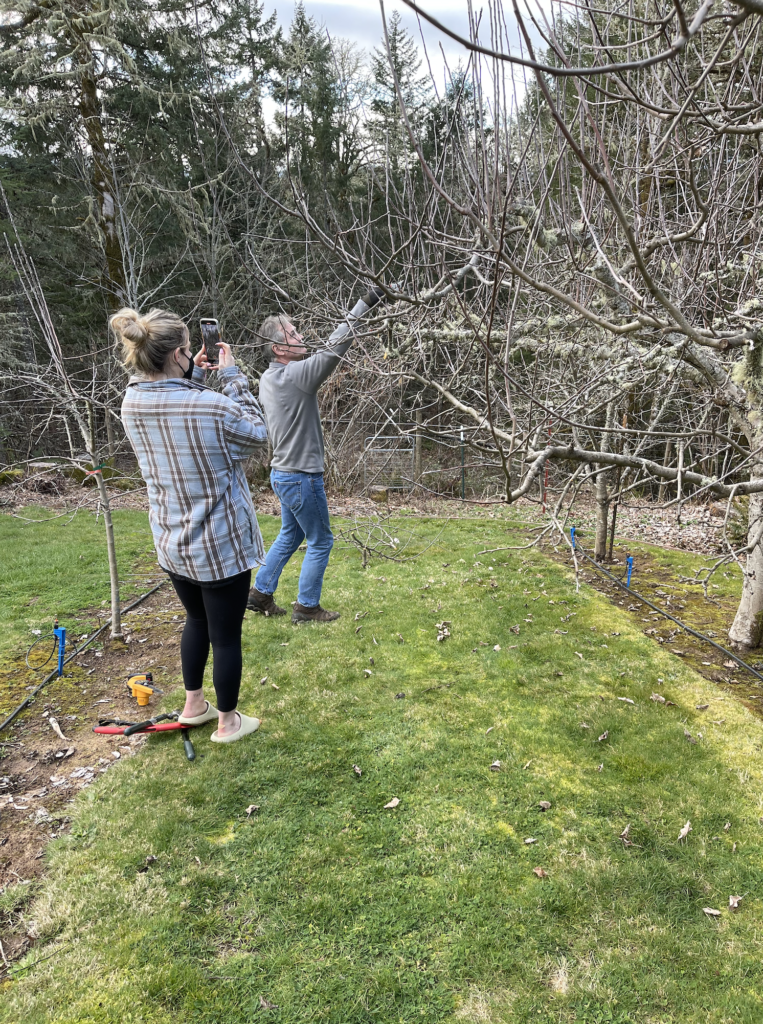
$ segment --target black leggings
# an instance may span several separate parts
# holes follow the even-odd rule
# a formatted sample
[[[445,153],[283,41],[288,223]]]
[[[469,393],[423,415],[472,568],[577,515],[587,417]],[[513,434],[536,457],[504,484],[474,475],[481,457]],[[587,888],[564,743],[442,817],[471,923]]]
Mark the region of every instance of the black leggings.
[[[234,711],[237,706],[242,670],[241,632],[251,580],[251,571],[246,571],[212,587],[203,585],[171,575],[173,586],[187,613],[181,640],[181,662],[185,690],[192,691],[201,689],[211,641],[213,655],[213,682],[217,699],[217,709],[222,712]]]

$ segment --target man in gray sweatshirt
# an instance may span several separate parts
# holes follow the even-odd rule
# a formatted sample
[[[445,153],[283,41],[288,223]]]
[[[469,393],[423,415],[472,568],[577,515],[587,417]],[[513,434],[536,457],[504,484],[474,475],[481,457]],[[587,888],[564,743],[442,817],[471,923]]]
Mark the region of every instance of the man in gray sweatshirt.
[[[294,325],[284,316],[269,316],[260,328],[259,338],[272,352],[273,360],[261,377],[259,395],[273,449],[271,464],[271,483],[281,505],[282,525],[250,592],[247,608],[268,616],[286,614],[273,598],[282,570],[303,540],[307,539],[307,550],[300,574],[298,598],[293,607],[292,622],[329,622],[339,618],[339,613],[323,609],[320,604],[323,579],[333,542],[323,478],[324,464],[324,446],[317,394],[318,389],[334,371],[354,340],[353,325],[384,297],[383,290],[372,289],[354,307],[346,320],[336,328],[325,347],[310,355]]]

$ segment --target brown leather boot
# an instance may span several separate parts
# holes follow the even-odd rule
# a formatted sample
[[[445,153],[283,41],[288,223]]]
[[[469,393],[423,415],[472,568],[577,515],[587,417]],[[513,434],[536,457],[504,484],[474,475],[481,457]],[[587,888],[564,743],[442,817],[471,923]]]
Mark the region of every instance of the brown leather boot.
[[[320,605],[313,607],[302,606],[298,601],[293,604],[292,623],[309,622],[329,622],[337,620],[340,616],[340,612],[334,612],[323,609]]]
[[[264,594],[260,592],[254,587],[252,587],[247,602],[247,609],[264,615],[267,617],[277,616],[286,614],[286,610],[278,606],[275,602],[272,594]]]

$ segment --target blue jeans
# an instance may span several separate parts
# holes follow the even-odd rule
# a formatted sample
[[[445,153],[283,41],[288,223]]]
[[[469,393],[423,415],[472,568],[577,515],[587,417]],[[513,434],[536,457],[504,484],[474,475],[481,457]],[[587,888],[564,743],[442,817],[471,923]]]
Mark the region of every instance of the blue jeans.
[[[281,504],[282,525],[279,534],[267,553],[265,563],[258,572],[255,581],[256,590],[264,594],[273,594],[276,590],[281,573],[291,557],[306,537],[307,549],[300,574],[298,600],[303,607],[316,607],[320,602],[323,579],[333,544],[327,501],[322,474],[292,473],[273,469],[271,473],[272,487]]]

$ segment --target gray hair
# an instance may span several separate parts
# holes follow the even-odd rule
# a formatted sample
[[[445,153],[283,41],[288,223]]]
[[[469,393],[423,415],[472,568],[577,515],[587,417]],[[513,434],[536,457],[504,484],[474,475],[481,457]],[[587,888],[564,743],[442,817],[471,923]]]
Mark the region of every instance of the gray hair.
[[[285,340],[284,329],[286,324],[291,322],[285,314],[269,315],[262,323],[257,332],[257,343],[261,350],[261,357],[259,361],[264,370],[272,359],[272,345],[283,344]]]

